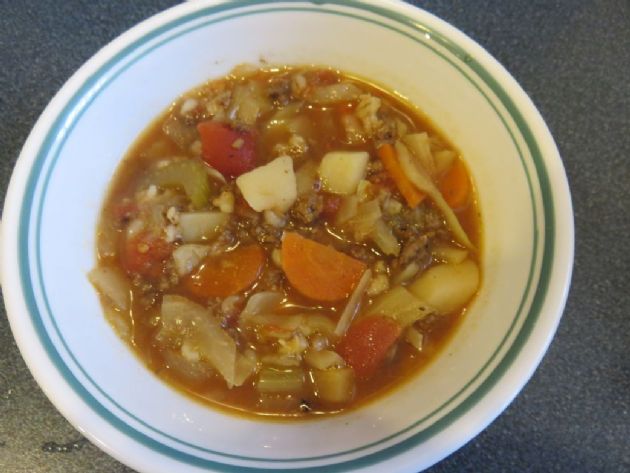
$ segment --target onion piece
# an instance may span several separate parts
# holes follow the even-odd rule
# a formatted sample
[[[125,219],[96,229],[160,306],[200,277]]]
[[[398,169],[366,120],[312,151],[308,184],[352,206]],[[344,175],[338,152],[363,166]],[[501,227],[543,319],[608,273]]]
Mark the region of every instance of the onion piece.
[[[352,83],[344,82],[339,83],[314,87],[309,93],[307,98],[309,102],[319,104],[331,104],[344,101],[352,101],[358,98],[361,92],[361,90]]]
[[[436,173],[436,167],[433,155],[431,151],[430,143],[428,135],[425,131],[421,133],[415,133],[406,135],[402,139],[403,142],[413,154],[421,164],[424,170],[432,177],[434,177]]]
[[[210,253],[210,247],[206,245],[192,244],[185,244],[178,247],[173,251],[172,256],[174,264],[177,274],[181,277],[188,274],[201,263],[201,261]]]
[[[457,240],[467,248],[474,249],[474,246],[463,229],[456,215],[444,199],[442,195],[431,179],[421,167],[413,160],[407,147],[398,140],[395,145],[399,161],[407,176],[417,188],[428,195],[434,202],[442,213],[447,223]]]
[[[424,337],[423,333],[413,326],[411,326],[405,331],[404,339],[418,351],[422,351],[423,345]]]
[[[256,293],[250,296],[245,307],[241,313],[240,317],[243,319],[259,314],[273,312],[279,307],[284,298],[284,297],[280,292],[267,291]]]
[[[377,314],[392,318],[404,328],[410,326],[416,321],[425,317],[433,312],[432,308],[422,300],[403,286],[396,286],[376,299],[369,309],[371,314]]]
[[[378,200],[376,199],[357,205],[357,215],[349,221],[355,240],[362,241],[372,233],[377,221],[381,218],[382,214]]]
[[[88,279],[101,295],[105,297],[118,309],[124,311],[129,310],[131,302],[131,284],[127,277],[117,268],[105,266],[99,266],[88,272]]]
[[[378,247],[384,254],[398,256],[400,252],[400,244],[394,235],[391,229],[387,226],[383,220],[379,218],[375,223],[374,227],[370,235],[371,238]]]
[[[372,273],[370,269],[366,269],[350,297],[341,315],[334,332],[339,337],[344,335],[358,311],[361,303],[362,298],[368,287],[370,282]]]

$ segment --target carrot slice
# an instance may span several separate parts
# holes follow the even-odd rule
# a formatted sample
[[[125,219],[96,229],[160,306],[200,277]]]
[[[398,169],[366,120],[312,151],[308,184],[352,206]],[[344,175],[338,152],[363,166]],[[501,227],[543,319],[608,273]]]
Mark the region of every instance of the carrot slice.
[[[261,274],[265,261],[264,251],[257,244],[241,247],[218,256],[209,256],[202,263],[199,268],[184,280],[184,287],[192,294],[199,297],[226,297],[241,292],[252,286]]]
[[[471,189],[467,171],[462,161],[458,158],[441,179],[438,187],[445,200],[451,208],[456,209],[463,207],[468,203]]]
[[[377,154],[387,171],[394,181],[398,189],[406,201],[410,208],[414,208],[426,197],[424,193],[418,190],[407,177],[396,156],[396,152],[394,148],[391,144],[386,143],[377,148]]]
[[[352,324],[346,334],[337,347],[339,353],[354,370],[358,379],[369,379],[374,375],[383,362],[389,350],[401,334],[401,328],[399,324],[389,317],[377,316],[366,316],[358,319]]]
[[[291,285],[302,294],[312,299],[331,302],[347,298],[361,277],[366,268],[364,263],[330,247],[306,238],[294,232],[285,232],[282,241],[281,255],[283,269]]]

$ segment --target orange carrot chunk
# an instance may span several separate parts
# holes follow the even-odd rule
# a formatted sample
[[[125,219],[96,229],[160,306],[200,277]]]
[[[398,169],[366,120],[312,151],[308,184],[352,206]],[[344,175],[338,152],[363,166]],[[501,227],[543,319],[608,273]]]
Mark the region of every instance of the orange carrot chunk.
[[[184,280],[184,287],[192,294],[199,297],[226,297],[244,291],[253,285],[261,274],[265,261],[265,256],[261,247],[255,244],[238,248],[232,251],[216,256],[210,256],[204,259],[200,267]]]
[[[468,178],[468,174],[464,164],[460,159],[457,159],[441,179],[438,187],[445,200],[451,208],[456,209],[462,208],[468,204],[471,189],[470,182]]]
[[[399,324],[389,317],[377,316],[366,316],[358,319],[352,324],[337,347],[339,353],[354,370],[358,379],[370,379],[382,364],[389,350],[401,334],[401,328]]]
[[[414,208],[425,198],[425,194],[416,188],[412,182],[408,179],[397,158],[395,148],[390,144],[387,143],[380,146],[377,150],[377,154],[389,174],[395,183],[399,191],[405,199],[410,208]]]
[[[315,300],[332,302],[347,298],[358,282],[366,268],[364,263],[330,247],[306,238],[294,232],[285,232],[282,241],[281,256],[283,269],[287,278],[293,287],[303,295]]]

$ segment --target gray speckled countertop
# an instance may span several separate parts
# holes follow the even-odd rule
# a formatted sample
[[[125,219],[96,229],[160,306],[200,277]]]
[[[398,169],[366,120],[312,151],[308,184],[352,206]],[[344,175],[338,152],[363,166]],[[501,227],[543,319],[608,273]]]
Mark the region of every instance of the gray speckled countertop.
[[[568,174],[575,208],[576,256],[573,282],[564,317],[549,351],[533,378],[507,410],[479,436],[429,471],[435,472],[476,471],[630,472],[630,250],[630,4],[627,0],[433,0],[415,3],[457,26],[490,51],[516,78],[538,106],[556,140]],[[103,45],[136,23],[174,3],[167,0],[102,1],[0,0],[0,183],[3,199],[14,162],[33,124],[49,100],[74,71]],[[0,317],[0,472],[58,473],[131,471],[89,443],[55,410],[31,376],[15,346],[2,305]]]

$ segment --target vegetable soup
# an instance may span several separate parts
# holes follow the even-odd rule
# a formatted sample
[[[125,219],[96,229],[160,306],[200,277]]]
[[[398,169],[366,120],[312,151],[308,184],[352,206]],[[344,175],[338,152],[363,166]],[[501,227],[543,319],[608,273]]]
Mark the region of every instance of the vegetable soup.
[[[108,321],[153,372],[176,388],[212,406],[250,415],[303,418],[351,409],[387,391],[419,371],[439,351],[464,315],[480,284],[480,224],[472,182],[462,157],[418,110],[393,93],[340,71],[313,67],[255,68],[241,65],[228,76],[207,83],[183,95],[141,135],[119,167],[105,201],[97,231],[98,263],[88,277],[99,293]]]

